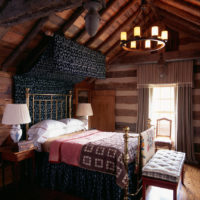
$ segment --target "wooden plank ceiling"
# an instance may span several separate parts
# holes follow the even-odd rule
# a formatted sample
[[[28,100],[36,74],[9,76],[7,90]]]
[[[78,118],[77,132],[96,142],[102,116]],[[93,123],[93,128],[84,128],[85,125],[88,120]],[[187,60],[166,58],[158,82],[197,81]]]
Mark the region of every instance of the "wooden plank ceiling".
[[[140,0],[106,0],[106,8],[101,9],[99,12],[101,19],[98,31],[94,37],[90,37],[86,31],[84,18],[87,12],[81,5],[82,1],[78,0],[38,1],[29,0],[29,5],[20,4],[21,0],[16,1],[12,0],[10,1],[3,1],[0,6],[1,13],[0,18],[0,70],[14,72],[23,71],[27,71],[32,65],[45,48],[48,41],[47,35],[51,35],[54,33],[63,33],[65,37],[73,40],[94,50],[102,52],[106,57],[107,62],[110,63],[117,57],[128,54],[130,56],[131,54],[122,50],[119,44],[120,32],[126,30],[130,36],[132,33],[132,28],[136,25],[141,25],[143,32],[149,31],[150,27],[155,24],[161,24],[173,32],[178,33],[184,32],[189,38],[200,42],[200,2],[196,0],[148,0],[154,11],[150,9],[145,10],[145,16],[139,16],[140,4]],[[13,12],[12,7],[17,1],[19,4]],[[32,14],[30,16],[29,7],[36,10],[31,10]],[[34,9],[30,5],[35,5]],[[46,2],[45,6],[42,2]]]

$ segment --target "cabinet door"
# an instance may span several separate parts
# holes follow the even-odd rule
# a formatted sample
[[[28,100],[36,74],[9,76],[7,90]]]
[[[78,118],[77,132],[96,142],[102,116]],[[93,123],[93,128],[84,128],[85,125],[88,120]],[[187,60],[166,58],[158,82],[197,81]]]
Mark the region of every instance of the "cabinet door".
[[[102,131],[115,131],[115,91],[113,90],[95,90],[93,91],[92,92],[92,96],[91,100],[93,112],[93,116],[91,118],[91,128],[95,128]]]

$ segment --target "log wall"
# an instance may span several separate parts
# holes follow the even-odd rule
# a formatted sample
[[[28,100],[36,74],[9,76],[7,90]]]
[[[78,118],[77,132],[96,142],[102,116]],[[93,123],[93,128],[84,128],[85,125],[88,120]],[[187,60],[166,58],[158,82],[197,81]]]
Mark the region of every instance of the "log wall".
[[[107,78],[104,80],[97,80],[95,83],[95,89],[101,89],[116,90],[115,121],[115,125],[116,131],[121,131],[125,126],[129,126],[131,129],[131,131],[135,131],[136,126],[137,114],[138,99],[137,88],[137,74],[136,65],[132,67],[121,66],[116,67],[112,67],[108,73],[107,71]],[[196,157],[200,162],[200,65],[196,65],[194,68],[194,77],[193,100],[193,105],[194,139],[194,144]]]
[[[9,74],[5,72],[0,72],[0,147],[5,140],[9,134],[10,130],[10,126],[3,125],[2,122],[1,124],[4,108],[6,104],[11,103],[13,102],[12,97],[12,87],[13,83],[11,74]]]

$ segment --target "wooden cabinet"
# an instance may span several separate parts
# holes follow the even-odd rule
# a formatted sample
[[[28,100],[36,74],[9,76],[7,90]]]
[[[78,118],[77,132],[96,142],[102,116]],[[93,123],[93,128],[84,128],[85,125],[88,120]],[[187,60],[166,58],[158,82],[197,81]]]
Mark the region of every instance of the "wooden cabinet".
[[[91,118],[91,128],[95,128],[102,131],[115,131],[115,91],[113,90],[94,90],[93,92],[92,90],[92,95],[91,102],[93,111],[93,115]]]

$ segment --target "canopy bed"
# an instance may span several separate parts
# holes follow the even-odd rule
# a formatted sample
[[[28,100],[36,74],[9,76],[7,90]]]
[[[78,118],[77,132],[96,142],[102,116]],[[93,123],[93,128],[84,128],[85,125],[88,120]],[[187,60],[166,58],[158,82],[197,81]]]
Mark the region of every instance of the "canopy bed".
[[[81,127],[79,120],[71,119],[71,109],[72,95],[71,91],[67,95],[51,94],[34,94],[30,93],[29,89],[26,89],[26,102],[29,108],[33,126],[27,128],[28,139],[33,141],[39,152],[37,162],[37,179],[42,186],[48,187],[70,193],[73,193],[85,199],[105,199],[103,200],[122,199],[127,200],[130,193],[138,194],[137,190],[139,187],[139,173],[141,172],[140,159],[140,134],[132,134],[128,133],[129,129],[125,128],[125,133],[103,132],[94,129],[92,130],[84,131]]]

